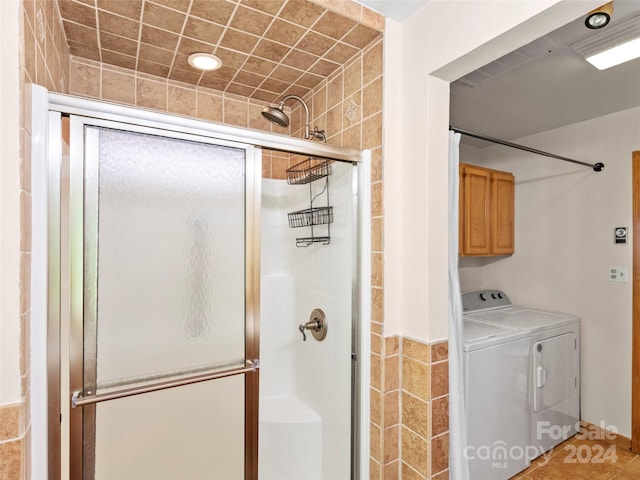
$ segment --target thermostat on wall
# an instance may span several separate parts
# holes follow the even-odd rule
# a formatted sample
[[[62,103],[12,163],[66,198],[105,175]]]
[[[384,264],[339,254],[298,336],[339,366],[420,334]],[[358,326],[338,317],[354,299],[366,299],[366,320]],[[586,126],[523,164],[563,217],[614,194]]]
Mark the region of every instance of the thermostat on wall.
[[[627,228],[625,227],[616,227],[614,230],[614,240],[616,244],[626,244],[627,242]]]

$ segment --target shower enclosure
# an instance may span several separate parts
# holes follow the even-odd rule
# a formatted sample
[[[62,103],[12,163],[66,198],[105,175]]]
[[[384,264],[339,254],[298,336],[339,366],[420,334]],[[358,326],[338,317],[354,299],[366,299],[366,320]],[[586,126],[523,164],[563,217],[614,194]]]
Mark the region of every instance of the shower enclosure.
[[[328,480],[359,479],[367,455],[360,455],[362,421],[362,382],[366,381],[361,314],[363,265],[360,258],[362,196],[358,188],[363,172],[360,152],[102,103],[34,91],[34,97],[48,97],[48,139],[44,147],[35,145],[34,162],[43,151],[43,168],[33,176],[44,192],[34,192],[34,235],[38,234],[38,219],[42,214],[47,253],[40,256],[34,244],[34,278],[42,274],[46,293],[34,282],[33,344],[46,339],[47,358],[34,358],[33,396],[45,389],[49,400],[34,402],[33,410],[47,413],[49,429],[42,438],[34,424],[34,457],[48,453],[49,478],[100,479],[193,479]],[[329,169],[324,192],[332,205],[331,243],[299,248],[300,229],[291,229],[286,215],[309,202],[309,186],[288,184],[285,180],[262,179],[261,158],[266,148],[295,159],[324,158]],[[313,312],[321,311],[326,318],[326,335],[320,342],[314,338]],[[48,448],[38,448],[48,437]]]

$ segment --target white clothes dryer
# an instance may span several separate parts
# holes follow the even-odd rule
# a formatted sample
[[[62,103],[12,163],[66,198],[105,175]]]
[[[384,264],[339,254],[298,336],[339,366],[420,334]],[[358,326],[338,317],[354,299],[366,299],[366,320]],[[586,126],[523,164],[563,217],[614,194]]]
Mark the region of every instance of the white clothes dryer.
[[[498,289],[463,293],[464,318],[497,326],[507,326],[528,331],[532,339],[529,360],[529,379],[528,398],[530,405],[530,445],[536,448],[530,450],[533,455],[531,459],[547,451],[575,434],[579,431],[580,409],[580,320],[577,316],[554,313],[513,306],[505,293]]]

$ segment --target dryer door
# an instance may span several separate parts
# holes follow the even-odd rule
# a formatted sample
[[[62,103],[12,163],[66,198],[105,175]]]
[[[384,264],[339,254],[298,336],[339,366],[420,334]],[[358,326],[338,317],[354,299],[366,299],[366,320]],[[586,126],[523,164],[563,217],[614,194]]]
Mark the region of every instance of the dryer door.
[[[574,332],[564,334],[534,343],[534,412],[541,412],[571,397],[575,393],[577,386],[577,353],[576,346],[577,338]]]

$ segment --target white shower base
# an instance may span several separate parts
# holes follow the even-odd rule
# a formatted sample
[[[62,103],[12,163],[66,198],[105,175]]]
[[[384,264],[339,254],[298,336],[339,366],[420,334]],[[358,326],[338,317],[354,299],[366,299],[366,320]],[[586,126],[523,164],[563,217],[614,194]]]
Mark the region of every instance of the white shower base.
[[[260,405],[259,440],[260,449],[259,468],[259,480],[322,480],[322,420],[319,414],[300,399],[290,396],[261,398]]]

